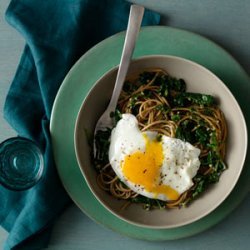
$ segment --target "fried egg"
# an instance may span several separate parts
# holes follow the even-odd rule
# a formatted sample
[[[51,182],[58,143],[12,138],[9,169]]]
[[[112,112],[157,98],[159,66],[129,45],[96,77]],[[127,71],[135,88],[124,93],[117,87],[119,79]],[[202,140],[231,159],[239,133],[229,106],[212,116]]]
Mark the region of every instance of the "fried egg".
[[[136,117],[131,114],[123,114],[116,126],[112,131],[109,152],[109,160],[112,167],[119,179],[127,185],[133,191],[149,198],[158,199],[165,201],[170,201],[177,200],[181,194],[189,189],[193,184],[192,178],[196,175],[200,165],[199,156],[200,150],[189,143],[175,138],[168,137],[164,135],[160,135],[156,132],[150,131],[141,132]]]

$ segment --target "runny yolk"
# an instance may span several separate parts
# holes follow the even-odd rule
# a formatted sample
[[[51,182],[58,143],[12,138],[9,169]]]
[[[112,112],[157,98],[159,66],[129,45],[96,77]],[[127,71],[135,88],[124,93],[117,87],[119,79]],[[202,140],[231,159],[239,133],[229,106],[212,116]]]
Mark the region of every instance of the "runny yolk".
[[[137,151],[134,153],[125,157],[124,162],[122,166],[122,170],[126,178],[130,181],[139,186],[147,191],[155,194],[155,198],[159,194],[163,194],[167,196],[169,200],[175,200],[179,198],[179,193],[175,190],[169,186],[161,183],[160,171],[163,161],[163,154],[162,143],[156,140],[149,140],[145,134],[144,136],[146,143],[145,152]]]

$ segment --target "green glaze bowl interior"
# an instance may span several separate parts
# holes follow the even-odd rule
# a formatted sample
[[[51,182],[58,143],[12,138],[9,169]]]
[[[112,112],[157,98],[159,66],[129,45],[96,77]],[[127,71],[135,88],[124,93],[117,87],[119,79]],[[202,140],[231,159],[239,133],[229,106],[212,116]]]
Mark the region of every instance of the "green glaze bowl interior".
[[[210,213],[220,205],[232,191],[240,176],[245,160],[247,148],[247,131],[245,121],[239,105],[229,90],[221,80],[211,72],[202,66],[189,60],[173,56],[154,55],[141,57],[132,61],[130,67],[128,75],[149,68],[161,68],[167,71],[171,75],[178,78],[183,78],[187,84],[187,91],[209,94],[215,96],[218,101],[221,109],[225,115],[228,127],[228,135],[226,161],[228,168],[222,175],[219,182],[213,185],[199,198],[186,208],[167,210],[156,210],[148,211],[144,210],[140,204],[132,204],[125,209],[121,209],[126,201],[116,199],[99,187],[97,183],[97,173],[91,161],[91,148],[89,142],[93,136],[95,125],[98,119],[104,111],[111,97],[117,71],[117,67],[112,69],[103,75],[94,85],[84,100],[78,114],[76,122],[74,135],[76,156],[81,171],[91,191],[97,199],[108,211],[126,222],[142,227],[160,229],[174,228],[189,224],[202,218]]]

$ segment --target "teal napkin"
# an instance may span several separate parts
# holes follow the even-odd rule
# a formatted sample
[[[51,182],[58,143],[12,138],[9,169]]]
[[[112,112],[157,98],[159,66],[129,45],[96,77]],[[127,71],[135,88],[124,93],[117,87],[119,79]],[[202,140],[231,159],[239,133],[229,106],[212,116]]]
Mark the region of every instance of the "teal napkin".
[[[70,202],[70,200],[61,184],[54,164],[49,131],[50,116],[53,102],[59,87],[68,71],[84,52],[103,39],[118,32],[126,29],[130,7],[130,3],[123,0],[12,0],[6,12],[6,19],[25,39],[26,43],[17,71],[12,83],[5,102],[4,113],[6,119],[17,132],[21,136],[29,138],[39,144],[43,152],[45,164],[45,171],[42,180],[34,187],[26,191],[16,192],[0,187],[0,225],[8,231],[9,235],[5,243],[5,249],[40,249],[47,246],[49,239],[51,228],[55,220]],[[150,11],[146,11],[144,17],[142,25],[155,25],[159,23],[159,15]]]

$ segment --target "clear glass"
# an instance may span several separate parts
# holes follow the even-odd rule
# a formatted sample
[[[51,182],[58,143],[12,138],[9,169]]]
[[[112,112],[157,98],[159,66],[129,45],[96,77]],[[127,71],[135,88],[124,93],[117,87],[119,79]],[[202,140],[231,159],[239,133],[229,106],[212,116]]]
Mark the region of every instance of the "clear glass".
[[[43,156],[39,147],[32,141],[28,139],[21,137],[15,137],[3,141],[0,145],[0,184],[9,189],[17,191],[25,190],[30,188],[33,186],[41,179],[44,167]]]

